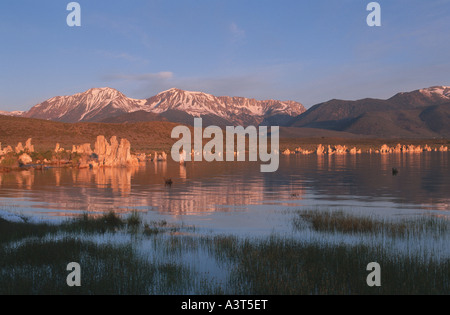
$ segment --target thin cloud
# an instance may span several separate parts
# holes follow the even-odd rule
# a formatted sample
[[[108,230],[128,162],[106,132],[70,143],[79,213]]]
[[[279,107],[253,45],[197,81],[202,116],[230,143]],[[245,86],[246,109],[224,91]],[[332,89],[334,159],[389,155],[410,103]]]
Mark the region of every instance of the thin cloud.
[[[106,75],[102,78],[107,81],[121,80],[128,81],[144,81],[165,80],[170,79],[174,76],[172,72],[159,72],[157,73],[133,74],[114,74]]]
[[[119,84],[123,86],[123,89],[130,92],[126,92],[136,98],[147,98],[160,92],[175,87],[183,90],[204,92],[218,96],[239,96],[259,99],[274,98],[274,95],[270,95],[270,91],[274,92],[274,86],[273,77],[269,76],[263,76],[257,73],[213,77],[209,76],[195,77],[177,77],[171,72],[162,72],[160,73],[139,74],[135,75],[123,74],[110,75],[103,77],[107,82],[120,81]],[[267,91],[266,95],[261,95],[261,89]]]
[[[229,26],[229,30],[232,36],[232,40],[235,42],[243,40],[246,36],[246,32],[242,29],[234,22],[232,22]]]
[[[147,59],[124,52],[116,53],[111,52],[102,50],[97,50],[96,53],[106,58],[115,59],[126,60],[124,61],[139,63],[144,64],[148,64],[149,62]]]

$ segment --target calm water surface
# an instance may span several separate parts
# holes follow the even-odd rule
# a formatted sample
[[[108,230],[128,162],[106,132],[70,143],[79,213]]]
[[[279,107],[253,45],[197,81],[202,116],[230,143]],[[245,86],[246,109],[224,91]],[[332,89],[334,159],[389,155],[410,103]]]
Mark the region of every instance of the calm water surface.
[[[450,217],[450,153],[431,152],[420,154],[411,154],[339,156],[281,156],[279,170],[275,173],[260,173],[260,163],[241,162],[231,163],[189,163],[185,166],[170,162],[149,163],[137,168],[103,169],[96,170],[54,169],[43,171],[25,171],[0,174],[0,212],[25,215],[44,220],[55,220],[80,214],[84,212],[99,213],[111,210],[125,213],[135,209],[141,210],[145,220],[165,220],[169,222],[183,223],[217,232],[243,233],[252,235],[286,231],[292,228],[288,218],[289,210],[304,209],[339,209],[385,216],[438,215]],[[169,177],[174,184],[168,188],[163,182]],[[400,170],[397,176],[392,175],[393,166]]]

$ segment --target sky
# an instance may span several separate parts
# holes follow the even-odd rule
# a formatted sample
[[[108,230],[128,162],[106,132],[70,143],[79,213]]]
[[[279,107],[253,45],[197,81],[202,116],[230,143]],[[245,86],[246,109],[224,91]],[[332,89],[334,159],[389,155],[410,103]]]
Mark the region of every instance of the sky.
[[[127,0],[78,0],[81,10],[81,27],[68,27],[66,20],[71,11],[67,11],[68,0],[3,0],[0,5],[0,111],[26,110],[54,96],[71,95],[96,87],[109,87],[117,89],[131,98],[148,98],[171,87],[223,96],[239,96],[258,99],[295,100],[308,107],[334,98],[351,100],[369,97],[386,99],[401,91],[410,91],[437,85],[450,85],[450,0],[393,0],[377,1],[381,7],[381,27],[369,27],[366,21],[368,0]]]

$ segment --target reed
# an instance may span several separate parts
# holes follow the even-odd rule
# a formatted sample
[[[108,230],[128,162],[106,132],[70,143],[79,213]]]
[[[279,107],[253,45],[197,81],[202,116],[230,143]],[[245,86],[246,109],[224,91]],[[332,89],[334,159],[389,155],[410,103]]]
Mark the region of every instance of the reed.
[[[220,235],[181,233],[187,231],[196,231],[190,227],[178,226],[162,221],[145,223],[137,212],[125,218],[112,212],[99,216],[85,214],[78,218],[56,225],[24,222],[16,223],[0,219],[0,294],[240,294],[263,295],[340,294],[450,294],[450,260],[445,257],[441,259],[424,259],[419,254],[397,255],[383,243],[332,244],[289,237],[275,236],[256,238]],[[368,217],[361,217],[342,212],[298,211],[293,224],[299,229],[310,228],[316,231],[361,235],[388,235],[393,239],[410,241],[424,233],[441,236],[450,231],[447,220],[437,218],[420,218],[406,221],[378,220]],[[67,264],[74,261],[82,265],[82,287],[70,289],[66,284]],[[381,266],[382,287],[369,287],[366,282],[368,274],[366,267],[371,262],[378,262]],[[224,275],[221,279],[194,264],[196,259],[203,261],[207,260]],[[100,242],[95,242],[95,235],[131,234],[139,237],[126,237],[126,242],[115,242],[113,238]]]
[[[342,211],[333,211],[307,210],[305,211],[298,211],[296,216],[293,221],[294,229],[301,230],[306,227],[305,222],[310,224],[311,229],[320,232],[337,232],[349,234],[380,234],[397,238],[409,238],[426,233],[433,233],[437,235],[441,235],[450,231],[450,221],[437,217],[422,217],[414,219],[391,220],[387,219],[377,219],[373,217],[365,216],[359,216]]]
[[[420,259],[396,257],[389,254],[380,246],[376,248],[361,245],[357,246],[333,246],[317,244],[309,244],[296,240],[291,240],[279,238],[271,238],[263,240],[238,240],[234,238],[221,237],[213,240],[210,244],[215,251],[221,261],[233,261],[232,267],[233,272],[226,286],[235,294],[280,295],[319,295],[380,294],[450,294],[450,280],[448,276],[450,271],[450,264],[448,260],[441,262],[424,262]],[[368,273],[366,269],[368,263],[373,261],[381,263],[382,269],[382,286],[373,288],[367,285],[366,280]]]

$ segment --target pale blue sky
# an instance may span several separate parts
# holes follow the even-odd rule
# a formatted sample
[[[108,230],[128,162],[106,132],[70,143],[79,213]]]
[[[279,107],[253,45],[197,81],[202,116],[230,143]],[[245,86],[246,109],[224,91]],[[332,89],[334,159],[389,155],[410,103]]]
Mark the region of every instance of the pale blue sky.
[[[358,0],[149,0],[79,0],[82,11],[82,27],[69,28],[66,23],[68,0],[3,0],[0,7],[0,110],[25,110],[53,96],[74,94],[95,87],[113,87],[134,98],[147,98],[172,87],[205,92],[217,95],[243,96],[259,99],[275,99],[300,101],[308,107],[333,98],[352,99],[367,97],[387,98],[399,91],[407,91],[435,85],[450,85],[450,0],[394,0],[378,1],[382,9],[382,27],[370,28],[366,23],[368,0]]]

